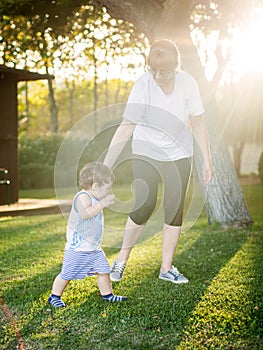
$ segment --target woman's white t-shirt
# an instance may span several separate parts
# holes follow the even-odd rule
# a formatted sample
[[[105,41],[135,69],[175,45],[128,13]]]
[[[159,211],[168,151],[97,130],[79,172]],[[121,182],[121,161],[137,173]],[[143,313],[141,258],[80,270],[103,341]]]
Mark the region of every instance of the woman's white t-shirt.
[[[189,123],[189,116],[199,116],[204,113],[204,109],[198,86],[196,80],[189,74],[183,71],[176,72],[174,88],[170,94],[165,94],[159,86],[157,85],[150,72],[143,74],[135,83],[129,96],[123,116],[126,119],[135,123],[136,125],[133,135],[132,148],[133,154],[145,156],[162,161],[171,161],[193,156],[193,139]]]

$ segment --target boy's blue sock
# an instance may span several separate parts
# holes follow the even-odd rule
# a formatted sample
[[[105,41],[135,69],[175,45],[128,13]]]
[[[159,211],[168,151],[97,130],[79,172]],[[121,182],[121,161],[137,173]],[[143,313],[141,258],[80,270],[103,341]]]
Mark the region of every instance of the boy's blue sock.
[[[48,299],[48,303],[54,307],[57,308],[62,307],[66,307],[65,303],[63,301],[60,296],[59,296],[52,294],[51,294]]]
[[[121,296],[115,295],[111,293],[107,295],[103,295],[102,297],[104,301],[105,300],[109,302],[121,302],[127,300],[127,297],[125,296]]]

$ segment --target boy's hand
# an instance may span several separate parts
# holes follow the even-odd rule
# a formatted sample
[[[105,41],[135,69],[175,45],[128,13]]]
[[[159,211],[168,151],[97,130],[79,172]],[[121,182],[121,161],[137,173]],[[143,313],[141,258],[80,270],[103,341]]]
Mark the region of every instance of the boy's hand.
[[[114,203],[115,199],[115,195],[113,194],[108,194],[110,195],[106,195],[103,199],[102,197],[101,202],[102,203],[104,207],[106,207]]]

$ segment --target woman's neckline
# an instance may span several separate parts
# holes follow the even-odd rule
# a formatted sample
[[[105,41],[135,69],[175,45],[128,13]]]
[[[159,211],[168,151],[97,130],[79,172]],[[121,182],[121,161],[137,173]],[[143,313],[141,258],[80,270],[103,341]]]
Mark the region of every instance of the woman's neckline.
[[[165,91],[161,86],[157,84],[153,77],[152,78],[155,84],[161,91],[165,96],[169,96],[172,95],[173,92],[175,88],[175,85],[177,73],[176,71],[173,81],[173,86]]]

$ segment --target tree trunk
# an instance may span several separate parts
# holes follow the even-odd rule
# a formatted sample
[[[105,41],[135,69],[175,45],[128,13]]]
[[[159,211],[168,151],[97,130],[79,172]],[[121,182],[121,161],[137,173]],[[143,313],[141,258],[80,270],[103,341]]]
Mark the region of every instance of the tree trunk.
[[[29,104],[28,89],[28,81],[26,81],[25,84],[25,101],[26,109],[25,113],[26,111],[26,115],[28,118],[29,114]]]
[[[119,103],[119,97],[121,89],[121,78],[118,78],[117,82],[117,86],[114,97],[114,102],[115,104]],[[122,76],[124,68],[122,67],[121,66],[120,76]]]
[[[57,133],[58,131],[58,110],[56,104],[54,93],[54,89],[53,87],[52,80],[50,79],[48,79],[48,88],[49,94],[50,110],[51,116],[50,114],[51,122],[51,132],[53,133]],[[47,65],[46,68],[46,73],[49,74]]]
[[[106,117],[108,121],[110,117],[109,100],[109,82],[108,78],[109,68],[109,64],[106,60],[106,74],[104,84],[105,82],[105,107]]]
[[[208,186],[204,186],[202,172],[202,156],[197,146],[195,152],[195,164],[202,185],[208,219],[208,223],[219,223],[225,226],[237,225],[244,226],[251,224],[253,222],[248,210],[237,175],[230,156],[228,149],[225,144],[223,136],[223,132],[220,126],[218,111],[215,98],[217,85],[218,82],[217,77],[210,84],[205,77],[202,67],[195,48],[189,34],[182,35],[183,31],[180,31],[181,50],[183,54],[183,65],[187,71],[193,74],[198,81],[205,106],[205,114],[210,143],[212,163],[214,172],[212,181]]]
[[[98,71],[96,53],[95,40],[93,37],[93,58],[94,72],[94,76],[93,83],[94,81],[93,90],[93,130],[95,136],[97,132],[97,115],[98,97],[98,93],[97,89],[98,81]]]
[[[75,86],[75,82],[73,79],[72,82],[68,81],[66,81],[66,85],[69,92],[69,128],[72,128],[74,123],[74,102]]]
[[[25,84],[25,99],[26,111],[25,109],[26,116],[25,125],[25,129],[28,130],[29,125],[30,121],[30,117],[29,112],[30,114],[29,101],[29,96],[28,81],[26,81]]]
[[[234,165],[238,178],[241,174],[241,164],[242,156],[245,145],[245,143],[243,142],[239,142],[241,143],[235,144],[233,146],[233,153]]]
[[[50,106],[51,118],[51,132],[53,133],[57,133],[58,131],[58,112],[55,100],[54,93],[53,85],[51,79],[48,79],[49,95]]]
[[[202,158],[201,153],[198,149],[195,153],[195,163],[200,180],[202,185],[205,202],[208,221],[210,224],[215,223],[219,223],[225,226],[247,226],[253,222],[253,221],[248,211],[244,196],[236,173],[234,168],[227,148],[220,134],[216,131],[220,129],[216,122],[215,111],[214,105],[211,110],[207,104],[206,106],[208,118],[206,118],[208,127],[211,146],[211,154],[214,173],[211,183],[207,186],[204,185],[202,181]]]

